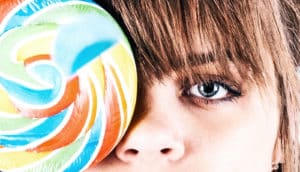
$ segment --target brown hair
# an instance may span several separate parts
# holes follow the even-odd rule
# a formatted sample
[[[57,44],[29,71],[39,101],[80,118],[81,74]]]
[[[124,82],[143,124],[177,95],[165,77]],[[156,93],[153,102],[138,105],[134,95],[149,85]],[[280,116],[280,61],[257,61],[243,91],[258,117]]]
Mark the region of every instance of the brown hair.
[[[298,80],[296,73],[300,55],[299,28],[300,1],[296,0],[242,0],[157,0],[112,0],[113,11],[118,11],[117,17],[123,24],[130,38],[136,60],[140,83],[140,88],[144,88],[153,82],[171,74],[176,73],[179,77],[184,73],[194,73],[193,65],[199,63],[217,62],[218,66],[223,66],[217,68],[220,72],[229,73],[228,68],[229,63],[233,63],[243,79],[251,80],[261,86],[267,86],[271,75],[276,76],[277,86],[281,107],[280,125],[278,137],[280,138],[284,157],[283,172],[299,171],[298,130],[297,132],[299,107],[298,96]],[[198,56],[196,43],[206,48],[210,51],[204,51],[203,55]],[[266,70],[271,64],[275,70],[271,72]]]

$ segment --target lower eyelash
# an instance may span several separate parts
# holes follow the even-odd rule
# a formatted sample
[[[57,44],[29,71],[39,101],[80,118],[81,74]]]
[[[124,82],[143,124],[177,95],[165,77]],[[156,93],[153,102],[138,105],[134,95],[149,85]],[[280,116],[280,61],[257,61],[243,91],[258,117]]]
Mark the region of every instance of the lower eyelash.
[[[197,106],[201,106],[200,107],[204,105],[213,105],[222,103],[227,102],[236,102],[240,96],[231,96],[221,99],[205,99],[193,96],[189,96],[184,98],[186,99],[191,103]]]

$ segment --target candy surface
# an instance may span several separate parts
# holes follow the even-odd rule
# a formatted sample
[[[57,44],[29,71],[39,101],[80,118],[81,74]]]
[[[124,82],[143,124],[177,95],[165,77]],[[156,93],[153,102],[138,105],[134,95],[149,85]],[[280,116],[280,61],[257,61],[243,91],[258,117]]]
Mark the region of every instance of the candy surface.
[[[133,114],[136,98],[137,83],[135,63],[127,40],[121,29],[113,18],[103,9],[91,1],[87,0],[29,0],[20,2],[19,0],[0,1],[0,62],[0,170],[39,171],[81,171],[105,158],[119,141],[127,129]]]

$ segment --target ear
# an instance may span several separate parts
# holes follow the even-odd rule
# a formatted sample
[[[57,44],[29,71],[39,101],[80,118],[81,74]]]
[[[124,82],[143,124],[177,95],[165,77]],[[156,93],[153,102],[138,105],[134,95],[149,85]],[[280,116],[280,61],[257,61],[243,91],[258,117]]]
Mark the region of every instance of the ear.
[[[282,145],[280,137],[278,136],[276,140],[276,141],[273,151],[272,162],[272,166],[274,165],[278,165],[279,163],[283,163],[283,158]]]

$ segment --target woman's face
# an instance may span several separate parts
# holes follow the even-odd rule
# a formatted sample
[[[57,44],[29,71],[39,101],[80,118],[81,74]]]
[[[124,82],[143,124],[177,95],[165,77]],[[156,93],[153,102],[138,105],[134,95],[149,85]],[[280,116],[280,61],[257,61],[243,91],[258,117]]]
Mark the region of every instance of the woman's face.
[[[199,75],[203,76],[204,80],[188,85],[184,89],[176,77],[167,77],[160,82],[155,82],[147,91],[146,99],[148,107],[143,113],[135,114],[139,119],[134,122],[120,144],[116,147],[115,151],[95,168],[90,171],[97,170],[103,172],[110,171],[192,171],[215,172],[224,171],[228,172],[243,171],[267,172],[271,171],[274,146],[276,141],[279,119],[279,102],[275,87],[276,83],[274,78],[270,79],[268,86],[262,90],[252,83],[238,77],[237,81],[232,81],[228,79],[221,79],[213,69],[206,68]],[[230,67],[234,74],[237,75],[233,66]]]

